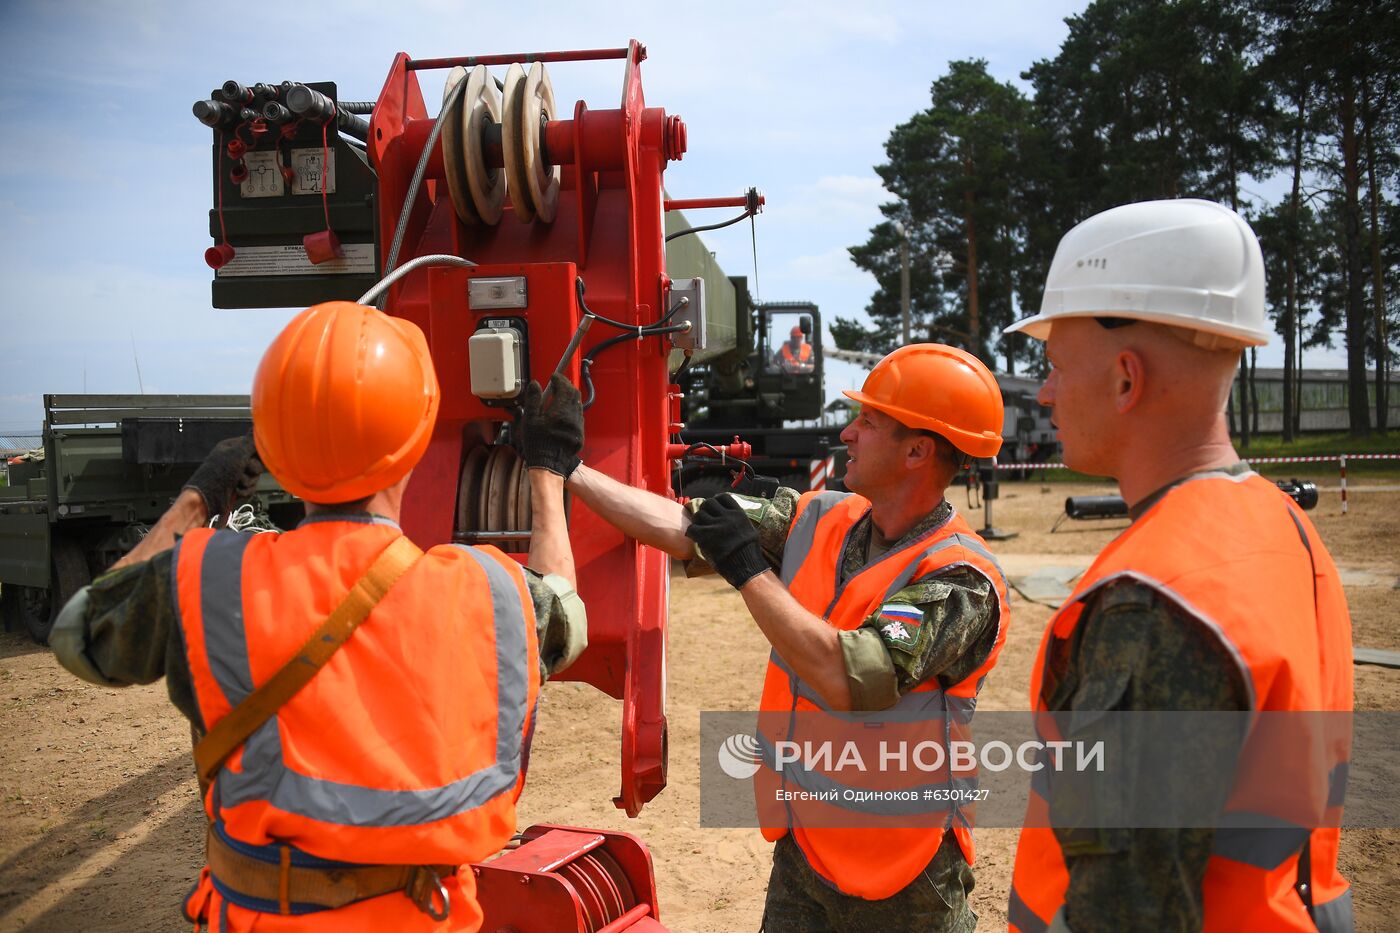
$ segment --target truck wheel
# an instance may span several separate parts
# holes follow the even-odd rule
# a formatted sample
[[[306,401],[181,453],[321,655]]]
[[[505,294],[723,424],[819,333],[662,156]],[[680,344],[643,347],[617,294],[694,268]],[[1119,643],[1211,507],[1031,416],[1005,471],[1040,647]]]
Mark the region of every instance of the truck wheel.
[[[689,498],[706,498],[714,496],[730,489],[731,480],[728,474],[704,474],[684,481],[679,493]]]
[[[84,552],[76,542],[62,538],[54,538],[51,543],[52,579],[53,589],[46,591],[28,588],[42,594],[41,598],[31,603],[32,610],[24,613],[24,624],[33,640],[38,644],[46,645],[56,617],[69,600],[77,591],[91,582],[91,575]]]
[[[43,588],[16,584],[6,584],[0,592],[0,610],[3,610],[4,628],[8,631],[26,631],[36,641],[43,643],[37,633],[41,633],[46,640],[50,624],[50,608],[49,591]]]

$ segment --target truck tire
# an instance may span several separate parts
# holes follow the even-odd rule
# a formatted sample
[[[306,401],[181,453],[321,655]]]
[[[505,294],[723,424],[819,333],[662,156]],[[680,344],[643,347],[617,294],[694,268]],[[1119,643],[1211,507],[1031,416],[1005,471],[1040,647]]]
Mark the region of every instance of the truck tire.
[[[55,537],[51,542],[52,588],[46,591],[31,587],[25,588],[41,594],[37,599],[31,595],[29,607],[23,614],[23,622],[32,640],[37,644],[46,645],[56,617],[66,603],[77,591],[91,582],[91,575],[84,552],[77,543],[69,539]]]
[[[709,473],[694,477],[683,482],[680,494],[691,499],[712,497],[730,489],[731,479],[728,474]]]
[[[5,584],[0,590],[0,610],[3,614],[5,631],[25,631],[34,639],[37,630],[47,637],[50,608],[49,592],[44,588],[15,584]]]

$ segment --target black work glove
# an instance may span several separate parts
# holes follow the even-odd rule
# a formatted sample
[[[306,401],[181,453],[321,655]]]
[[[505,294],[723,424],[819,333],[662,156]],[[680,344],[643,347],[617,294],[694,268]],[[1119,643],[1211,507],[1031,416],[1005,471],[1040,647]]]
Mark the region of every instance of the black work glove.
[[[580,392],[561,374],[555,374],[550,381],[551,396],[546,400],[538,382],[532,381],[525,389],[522,400],[523,405],[521,454],[527,466],[547,469],[567,480],[580,463],[580,453],[584,442],[583,415]]]
[[[249,498],[254,494],[258,480],[264,471],[251,434],[222,440],[214,447],[183,488],[196,490],[204,500],[209,517],[225,513],[235,500]]]
[[[697,543],[702,557],[736,589],[740,588],[756,576],[771,569],[762,552],[757,529],[740,504],[728,492],[704,500],[693,516],[685,535]]]

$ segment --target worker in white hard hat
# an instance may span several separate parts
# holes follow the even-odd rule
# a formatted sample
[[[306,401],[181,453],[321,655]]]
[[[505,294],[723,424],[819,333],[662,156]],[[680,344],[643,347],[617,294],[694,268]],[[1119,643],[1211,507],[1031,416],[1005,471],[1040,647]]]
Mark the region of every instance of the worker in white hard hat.
[[[915,724],[921,741],[951,720],[970,725],[979,692],[998,660],[1010,622],[1010,590],[995,558],[945,495],[969,457],[992,457],[1002,444],[1003,402],[995,377],[976,357],[958,348],[921,342],[896,349],[875,366],[859,392],[846,392],[862,409],[840,437],[850,450],[845,492],[778,489],[771,499],[726,493],[683,505],[645,490],[629,487],[583,464],[565,472],[569,492],[624,533],[686,562],[688,573],[716,571],[737,591],[772,649],[759,701],[761,742],[765,721],[801,717],[805,729],[852,721],[832,711],[890,712],[889,721]],[[828,822],[813,822],[801,804],[788,808],[761,792],[775,768],[761,768],[754,783],[763,835],[775,845],[762,927],[769,933],[872,930],[965,933],[977,923],[969,902],[974,854],[970,816],[957,801],[931,803],[914,813],[873,813],[851,806]],[[896,780],[951,783],[976,778],[956,771],[933,776],[898,768]],[[825,780],[826,775],[786,767],[780,778],[796,782]],[[865,728],[859,740],[882,735]]]
[[[1241,349],[1268,342],[1260,245],[1245,220],[1224,207],[1197,199],[1128,204],[1093,216],[1064,235],[1050,268],[1040,313],[1006,329],[1043,340],[1051,368],[1038,399],[1051,410],[1068,468],[1117,480],[1133,523],[1101,553],[1050,623],[1032,673],[1031,704],[1060,724],[1060,739],[1073,741],[1106,711],[1237,711],[1247,723],[1269,711],[1350,711],[1352,650],[1349,617],[1337,570],[1309,519],[1288,496],[1241,461],[1229,438],[1224,412]],[[1316,748],[1322,789],[1309,813],[1262,811],[1246,780],[1238,741],[1182,753],[1173,780],[1188,781],[1213,816],[1209,826],[1115,829],[1098,809],[1114,805],[1133,813],[1147,782],[1117,782],[1097,795],[1054,775],[1037,775],[1016,859],[1009,909],[1010,926],[1017,931],[1352,929],[1350,890],[1336,866],[1348,754],[1345,741],[1324,741]],[[1312,776],[1279,760],[1268,777],[1272,796],[1307,792]],[[1074,827],[1055,820],[1068,809],[1080,817]]]

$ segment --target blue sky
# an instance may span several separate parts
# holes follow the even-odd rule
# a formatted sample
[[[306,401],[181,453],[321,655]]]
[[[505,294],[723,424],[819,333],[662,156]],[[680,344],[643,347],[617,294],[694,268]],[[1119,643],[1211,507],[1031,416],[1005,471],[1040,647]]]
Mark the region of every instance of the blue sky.
[[[769,203],[756,228],[760,297],[815,300],[827,316],[860,314],[874,288],[873,279],[850,264],[845,248],[863,241],[887,196],[874,173],[890,129],[927,104],[929,86],[954,58],[984,57],[997,78],[1014,81],[1033,60],[1053,56],[1067,31],[1062,20],[1085,2],[869,3],[829,0],[769,3],[643,4],[468,4],[443,0],[254,6],[224,21],[216,11],[243,7],[196,7],[157,0],[104,3],[0,0],[0,278],[4,283],[0,354],[0,435],[38,429],[43,392],[246,392],[261,351],[294,310],[213,311],[206,268],[209,132],[190,115],[191,104],[230,77],[246,82],[335,80],[344,99],[374,99],[398,50],[419,57],[620,46],[633,36],[649,47],[642,77],[648,102],[685,118],[690,152],[666,171],[673,197],[732,195],[757,185]],[[581,98],[594,108],[615,107],[623,79],[620,62],[552,66],[553,87],[562,112]],[[728,273],[753,275],[748,226],[742,225],[705,237]],[[828,369],[828,393],[859,384],[862,371],[838,363]],[[425,74],[425,97],[440,100],[442,71]],[[1277,365],[1277,347],[1261,354],[1262,365]]]

